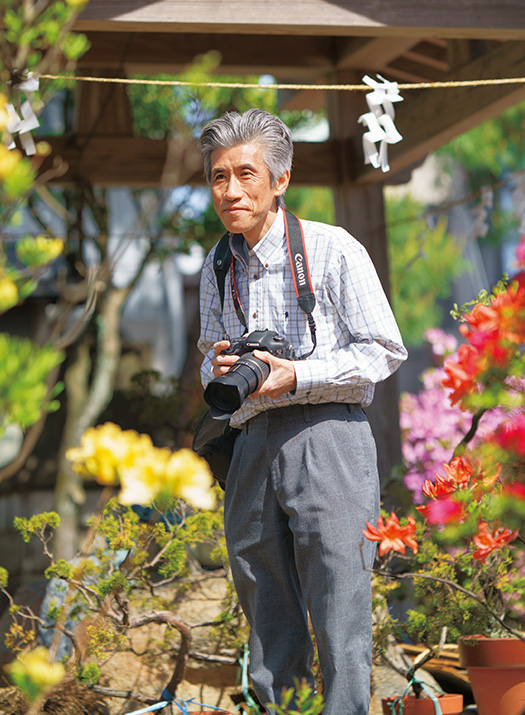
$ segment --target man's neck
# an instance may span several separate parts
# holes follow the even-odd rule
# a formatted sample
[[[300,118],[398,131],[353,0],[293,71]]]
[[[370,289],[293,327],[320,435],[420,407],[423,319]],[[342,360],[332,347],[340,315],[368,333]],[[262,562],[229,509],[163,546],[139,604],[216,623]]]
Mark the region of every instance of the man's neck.
[[[277,208],[272,208],[266,215],[263,220],[252,229],[243,234],[249,248],[252,249],[267,235],[274,223],[279,211]]]

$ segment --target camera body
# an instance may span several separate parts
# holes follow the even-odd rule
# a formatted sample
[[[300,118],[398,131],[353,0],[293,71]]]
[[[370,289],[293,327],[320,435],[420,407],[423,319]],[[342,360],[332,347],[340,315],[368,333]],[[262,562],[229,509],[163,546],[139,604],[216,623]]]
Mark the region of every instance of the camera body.
[[[276,357],[287,359],[294,359],[294,349],[284,338],[274,331],[268,330],[262,331],[254,331],[248,335],[231,340],[229,347],[220,353],[226,355],[236,355],[240,357],[226,373],[211,380],[204,393],[204,399],[210,406],[210,414],[217,419],[228,419],[242,404],[246,397],[256,391],[268,377],[270,370],[270,365],[251,354],[255,349],[269,352]]]
[[[273,356],[285,359],[294,359],[294,349],[284,338],[274,331],[267,330],[255,331],[246,336],[231,339],[229,347],[221,352],[221,354],[242,356],[249,352],[256,350],[262,350],[270,352]]]

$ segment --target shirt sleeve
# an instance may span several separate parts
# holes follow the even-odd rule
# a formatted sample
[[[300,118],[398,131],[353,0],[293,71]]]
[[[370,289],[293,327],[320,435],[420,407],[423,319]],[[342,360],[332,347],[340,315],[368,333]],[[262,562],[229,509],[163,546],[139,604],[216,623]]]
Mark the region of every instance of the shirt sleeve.
[[[303,361],[296,361],[297,390],[295,394],[299,398],[304,397],[324,386],[336,386],[350,385],[359,387],[377,383],[389,377],[408,356],[394,317],[372,262],[363,246],[354,240],[351,251],[340,242],[335,252],[336,260],[332,261],[327,278],[328,296],[338,313],[340,321],[348,331],[348,344],[335,348],[327,359],[317,359],[313,356]]]
[[[213,258],[214,252],[213,249],[207,257],[201,273],[200,290],[200,317],[201,323],[200,336],[198,342],[198,348],[205,356],[200,370],[202,386],[206,387],[213,377],[211,361],[214,356],[213,344],[224,338],[225,332],[217,283],[213,267]]]

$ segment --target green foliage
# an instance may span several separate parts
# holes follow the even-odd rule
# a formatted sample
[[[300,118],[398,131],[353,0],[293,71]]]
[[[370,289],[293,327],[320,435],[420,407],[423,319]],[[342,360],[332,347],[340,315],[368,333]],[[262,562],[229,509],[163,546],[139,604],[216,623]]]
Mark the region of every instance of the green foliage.
[[[187,571],[186,565],[187,563],[187,552],[184,543],[180,540],[172,540],[167,546],[163,556],[163,562],[159,567],[158,571],[161,576],[165,578],[180,575]]]
[[[61,613],[61,609],[54,599],[52,599],[49,604],[48,609],[46,614],[46,618],[51,621],[56,622],[59,618]]]
[[[20,158],[20,160],[13,164],[8,173],[3,173],[2,180],[0,184],[0,205],[4,203],[16,202],[28,193],[32,187],[36,176],[36,171],[31,161],[27,158]]]
[[[50,373],[64,358],[64,354],[49,345],[39,346],[25,338],[0,334],[0,361],[2,368],[0,375],[0,408],[1,418],[0,429],[2,430],[9,424],[17,424],[25,429],[39,420],[43,411],[53,411],[58,407],[57,403],[49,397],[46,382]]]
[[[3,18],[3,29],[5,46],[0,70],[20,69],[30,71],[41,70],[43,61],[51,50],[55,55],[59,49],[67,60],[76,60],[88,49],[89,43],[86,36],[70,32],[71,25],[79,11],[83,8],[86,2],[77,2],[57,0],[53,2],[33,2],[19,3],[12,0],[3,0],[4,9]],[[16,58],[19,62],[11,67],[8,58]],[[12,52],[7,52],[10,46]]]
[[[274,704],[269,705],[275,710],[277,715],[321,715],[324,708],[324,700],[322,694],[316,693],[312,687],[305,681],[300,682],[294,677],[294,688],[283,689],[280,705]]]
[[[451,169],[456,165],[464,167],[469,183],[469,190],[476,192],[485,185],[492,185],[512,172],[525,170],[525,159],[522,149],[523,134],[525,123],[525,102],[508,109],[497,117],[484,123],[457,137],[444,147],[438,150],[437,155],[446,158]],[[495,208],[492,214],[488,233],[484,240],[494,243],[505,240],[511,232],[517,230],[518,220],[500,204],[496,194],[495,201]]]
[[[293,187],[293,173],[292,176],[292,185],[286,192],[285,199],[287,208],[293,213],[303,219],[331,224],[335,224],[335,212],[334,199],[332,189],[325,187]]]
[[[97,589],[101,596],[106,596],[109,594],[116,594],[121,592],[130,593],[131,585],[127,578],[126,574],[120,571],[118,571],[107,578],[98,580]]]
[[[471,179],[479,184],[491,182],[503,173],[525,169],[525,158],[521,149],[525,119],[525,103],[521,103],[508,109],[496,118],[489,120],[454,139],[445,146],[438,150],[437,154],[448,158],[464,167],[468,172]]]
[[[67,580],[73,578],[75,569],[73,565],[69,562],[65,560],[58,560],[58,561],[49,566],[45,571],[45,577],[49,579],[54,577],[63,579]]]
[[[100,522],[97,526],[98,532],[105,537],[111,549],[117,551],[121,549],[130,550],[137,544],[144,528],[139,524],[139,516],[129,507],[124,507],[118,504],[115,498],[111,498],[105,506]],[[89,526],[95,524],[91,518],[88,522]]]
[[[0,588],[4,588],[3,589],[7,588],[9,576],[8,570],[0,566]]]
[[[101,672],[100,667],[95,663],[91,662],[85,664],[80,667],[77,678],[78,678],[79,682],[86,686],[95,685],[99,682],[101,676]]]
[[[38,237],[26,236],[18,241],[15,248],[18,260],[26,266],[37,268],[45,265],[54,260],[61,252],[63,245],[61,239],[48,240],[43,237]]]
[[[274,112],[277,102],[277,90],[247,89],[228,89],[216,87],[145,85],[128,85],[127,89],[132,109],[135,134],[155,138],[163,138],[181,130],[187,134],[192,127],[199,128],[206,120],[230,110],[244,111],[254,105]],[[160,75],[155,78],[164,81],[179,81],[204,84],[211,82],[230,82],[257,83],[259,78],[255,76],[234,77],[214,74],[219,67],[221,58],[217,52],[211,51],[197,58],[187,70],[178,76]],[[136,79],[147,79],[147,76],[136,75]]]
[[[98,624],[100,625],[88,625],[86,629],[89,645],[89,653],[97,658],[104,659],[113,652],[122,648],[125,644],[125,636],[117,631],[113,625],[108,623],[108,625]]]
[[[408,196],[399,199],[386,199],[386,210],[393,309],[404,340],[409,345],[422,344],[424,331],[429,328],[439,326],[443,312],[436,301],[449,295],[452,280],[468,268],[468,264],[461,259],[462,249],[453,237],[447,233],[445,219],[440,219],[434,228],[428,226],[424,219],[415,219],[422,211],[422,206]]]
[[[22,536],[25,543],[29,542],[32,535],[36,535],[40,540],[44,541],[48,538],[46,533],[48,529],[55,530],[60,526],[60,516],[55,512],[44,512],[34,515],[30,518],[14,517],[13,524],[15,528]]]
[[[407,621],[402,626],[404,634],[416,641],[435,646],[440,640],[442,629],[447,628],[447,642],[455,643],[460,636],[481,633],[489,633],[497,631],[497,624],[488,609],[484,607],[483,602],[488,603],[493,607],[492,590],[510,563],[499,554],[493,556],[494,570],[490,572],[478,562],[474,562],[469,552],[459,551],[454,554],[448,552],[430,539],[420,541],[420,550],[415,559],[419,566],[415,571],[421,577],[414,577],[414,598],[418,607],[407,612]],[[438,582],[436,578],[455,583],[476,593],[479,597],[480,601],[446,583]],[[503,606],[501,602],[499,611],[503,613]]]
[[[453,318],[458,321],[464,321],[466,314],[470,313],[473,308],[478,304],[489,306],[494,296],[504,293],[509,283],[508,275],[505,274],[492,289],[492,293],[483,288],[474,300],[469,301],[458,307],[457,303],[454,303],[453,308],[450,313]]]

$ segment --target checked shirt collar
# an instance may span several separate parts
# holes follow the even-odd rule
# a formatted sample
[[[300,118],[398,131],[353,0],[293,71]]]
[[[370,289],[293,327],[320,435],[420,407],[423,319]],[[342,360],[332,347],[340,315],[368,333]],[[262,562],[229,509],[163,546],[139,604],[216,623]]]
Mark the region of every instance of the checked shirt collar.
[[[267,267],[272,264],[278,263],[282,258],[282,254],[284,246],[284,222],[283,209],[278,211],[276,218],[268,231],[258,242],[253,249],[249,249],[242,234],[232,234],[230,240],[230,246],[235,259],[240,261],[241,265],[246,268],[250,256],[255,255],[260,262],[262,266]]]

